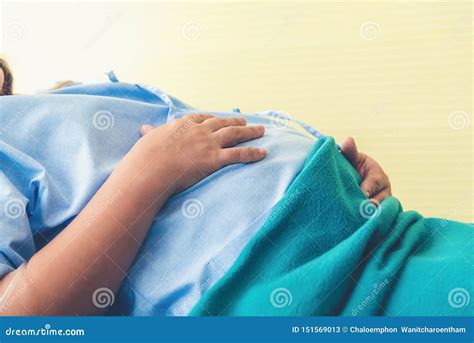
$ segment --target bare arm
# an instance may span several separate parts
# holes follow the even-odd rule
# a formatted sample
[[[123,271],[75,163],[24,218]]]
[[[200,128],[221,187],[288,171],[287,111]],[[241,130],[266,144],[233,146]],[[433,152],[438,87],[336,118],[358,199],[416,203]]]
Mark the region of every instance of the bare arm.
[[[244,120],[235,118],[216,118],[210,115],[190,115],[156,129],[147,128],[143,130],[144,135],[124,158],[116,169],[87,205],[68,227],[40,251],[35,254],[25,266],[5,276],[0,282],[0,295],[13,288],[13,292],[0,305],[0,315],[98,315],[104,310],[95,306],[91,296],[97,288],[106,287],[114,292],[118,290],[149,229],[154,217],[169,196],[192,185],[201,179],[228,164],[257,161],[265,157],[266,151],[254,148],[229,148],[238,143],[261,137],[264,132],[263,127],[247,127]],[[21,296],[15,296],[15,290],[21,290]]]

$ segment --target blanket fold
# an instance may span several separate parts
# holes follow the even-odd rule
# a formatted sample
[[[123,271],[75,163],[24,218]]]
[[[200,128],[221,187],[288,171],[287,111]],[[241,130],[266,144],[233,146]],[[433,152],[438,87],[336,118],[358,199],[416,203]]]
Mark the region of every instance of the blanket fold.
[[[337,148],[332,138],[324,137],[317,142],[308,157],[302,170],[259,231],[247,245],[231,269],[206,293],[189,315],[274,315],[278,316],[359,315],[470,315],[474,313],[470,297],[474,289],[473,282],[474,261],[472,251],[474,234],[473,225],[439,219],[428,219],[413,211],[404,212],[399,201],[393,197],[387,198],[378,208],[371,203],[359,188],[360,178]]]

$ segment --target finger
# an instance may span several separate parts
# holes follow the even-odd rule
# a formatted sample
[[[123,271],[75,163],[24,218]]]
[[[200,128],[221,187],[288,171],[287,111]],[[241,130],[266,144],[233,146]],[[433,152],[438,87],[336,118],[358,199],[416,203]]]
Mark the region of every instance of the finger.
[[[352,137],[348,137],[341,145],[341,150],[344,155],[351,163],[354,167],[356,167],[355,163],[357,162],[358,156],[358,152],[357,147],[355,141]]]
[[[363,181],[360,186],[366,195],[369,198],[380,192],[385,186],[384,182],[383,181],[383,176],[381,176],[377,174],[372,173],[372,175],[369,171],[369,174]]]
[[[150,125],[146,124],[148,125],[144,125],[140,128],[140,132],[142,136],[146,135],[148,133],[153,129],[154,129],[154,127]]]
[[[223,166],[227,165],[239,163],[245,163],[258,161],[264,158],[267,154],[267,150],[262,148],[240,147],[233,148],[229,148],[220,150],[220,154],[219,158]]]
[[[206,125],[211,131],[216,131],[221,129],[225,127],[234,126],[245,126],[247,122],[245,118],[228,118],[217,117],[206,120],[202,125]]]
[[[265,130],[263,125],[259,125],[255,126],[236,126],[226,127],[219,130],[214,133],[218,141],[222,148],[225,148],[235,146],[236,144],[259,138],[264,135]]]
[[[185,120],[186,121],[190,121],[196,123],[201,123],[209,119],[217,117],[215,115],[207,114],[202,114],[198,113],[196,114],[189,114],[181,118]]]
[[[380,203],[388,197],[391,196],[391,191],[390,193],[389,189],[383,189],[382,191],[372,197],[371,196],[371,200],[373,200],[380,204]]]

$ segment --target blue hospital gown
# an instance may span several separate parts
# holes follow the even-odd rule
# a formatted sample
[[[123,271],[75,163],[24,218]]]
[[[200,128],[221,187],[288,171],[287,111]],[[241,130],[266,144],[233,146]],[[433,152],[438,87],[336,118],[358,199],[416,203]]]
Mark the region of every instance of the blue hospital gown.
[[[0,97],[0,277],[17,268],[54,237],[79,213],[106,179],[120,160],[140,137],[139,130],[141,125],[146,123],[158,126],[188,113],[196,113],[194,109],[161,91],[138,85],[116,82],[100,84],[72,86],[50,94]],[[203,180],[189,189],[172,197],[159,212],[109,312],[114,315],[186,315],[203,294],[229,269],[245,245],[260,228],[272,208],[280,198],[301,168],[314,142],[313,138],[289,127],[280,125],[266,115],[247,115],[249,124],[264,124],[267,130],[264,138],[241,145],[262,146],[269,150],[267,158],[259,163],[228,166]],[[215,113],[224,116],[236,116],[236,113]]]

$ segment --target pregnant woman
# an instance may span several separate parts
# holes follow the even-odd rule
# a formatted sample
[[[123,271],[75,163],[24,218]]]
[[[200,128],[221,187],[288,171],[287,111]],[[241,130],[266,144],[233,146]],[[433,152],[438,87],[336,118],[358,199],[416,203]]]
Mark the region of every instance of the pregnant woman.
[[[156,89],[121,83],[112,76],[113,83],[77,86],[42,95],[2,97],[0,120],[0,315],[95,315],[104,313],[134,315],[183,315],[188,313],[199,299],[230,267],[246,244],[258,230],[302,166],[315,140],[295,130],[260,115],[241,117],[230,114],[202,114]],[[377,203],[390,195],[390,183],[379,165],[368,156],[358,153],[353,140],[349,138],[342,146],[342,151],[364,179],[360,187]],[[2,62],[2,95],[11,94],[12,77],[6,65]],[[100,291],[113,300],[102,306]]]

